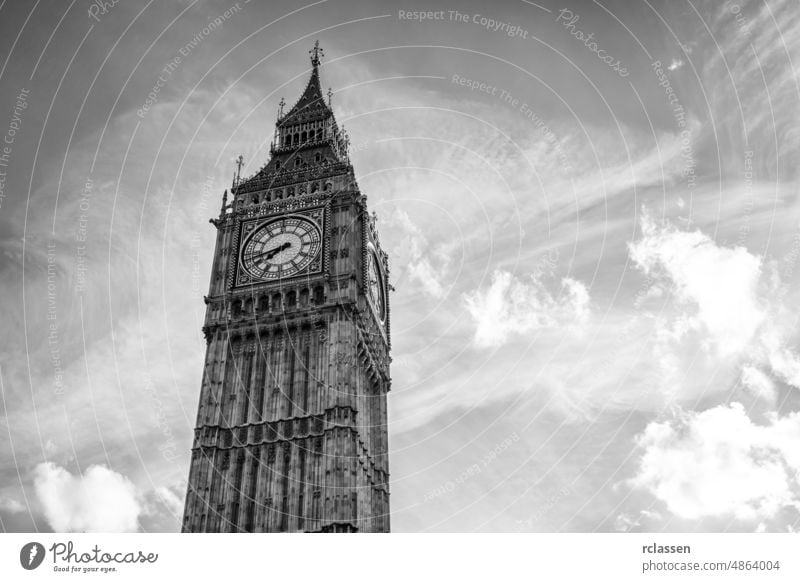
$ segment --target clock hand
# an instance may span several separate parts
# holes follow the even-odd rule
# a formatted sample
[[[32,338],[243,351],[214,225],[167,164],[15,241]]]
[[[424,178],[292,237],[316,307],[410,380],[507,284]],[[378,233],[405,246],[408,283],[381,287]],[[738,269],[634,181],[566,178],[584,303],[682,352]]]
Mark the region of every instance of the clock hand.
[[[291,242],[287,242],[273,249],[252,256],[252,259],[256,259],[263,256],[267,260],[271,259],[277,254],[290,247],[291,247]]]

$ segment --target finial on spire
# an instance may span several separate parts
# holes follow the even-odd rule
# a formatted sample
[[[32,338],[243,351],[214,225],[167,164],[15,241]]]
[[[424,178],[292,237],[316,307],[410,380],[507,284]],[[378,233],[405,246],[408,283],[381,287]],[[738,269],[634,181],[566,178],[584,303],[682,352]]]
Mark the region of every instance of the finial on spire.
[[[284,107],[286,103],[284,98],[282,97],[279,103],[279,117],[282,117],[283,115]]]
[[[224,192],[222,200],[222,205],[220,215],[224,215],[226,211],[228,194],[227,188]]]
[[[324,57],[324,53],[323,49],[319,45],[318,39],[315,44],[313,49],[308,52],[311,56],[311,60],[312,66],[317,67],[321,61],[321,57]]]
[[[330,86],[327,92],[328,100],[328,106],[331,107],[331,100],[333,93],[332,88],[331,90]]]
[[[240,177],[241,169],[244,163],[243,155],[239,155],[236,161],[237,167],[237,172],[236,179],[237,185],[240,181]]]

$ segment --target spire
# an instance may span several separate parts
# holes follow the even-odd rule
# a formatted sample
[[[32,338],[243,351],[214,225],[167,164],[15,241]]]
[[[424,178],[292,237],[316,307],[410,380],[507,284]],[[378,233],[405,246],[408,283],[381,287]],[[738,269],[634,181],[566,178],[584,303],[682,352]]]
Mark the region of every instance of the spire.
[[[273,139],[269,149],[270,159],[256,174],[246,179],[241,179],[241,168],[235,173],[231,192],[235,194],[263,189],[266,184],[271,184],[276,174],[287,175],[294,171],[303,171],[308,167],[326,168],[334,164],[349,164],[348,149],[349,138],[338,126],[330,103],[333,92],[329,89],[326,100],[321,87],[319,70],[324,52],[317,41],[309,52],[312,67],[305,90],[295,104],[285,112],[286,101],[281,98]]]
[[[311,58],[312,72],[305,90],[295,105],[286,115],[279,118],[279,123],[283,125],[294,123],[296,118],[301,117],[306,117],[315,114],[326,116],[330,114],[330,108],[325,102],[320,84],[319,71],[319,67],[321,63],[321,59],[324,55],[323,49],[319,45],[317,40],[314,46],[309,52]],[[281,105],[281,115],[283,111],[283,107]]]

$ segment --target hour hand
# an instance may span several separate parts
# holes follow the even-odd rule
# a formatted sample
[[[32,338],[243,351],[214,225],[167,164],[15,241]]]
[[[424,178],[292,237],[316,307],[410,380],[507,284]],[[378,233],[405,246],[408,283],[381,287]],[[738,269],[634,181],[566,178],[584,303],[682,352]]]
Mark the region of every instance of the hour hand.
[[[292,243],[286,242],[271,250],[260,254],[255,256],[254,258],[258,258],[262,257],[266,260],[273,258],[277,254],[290,247]]]

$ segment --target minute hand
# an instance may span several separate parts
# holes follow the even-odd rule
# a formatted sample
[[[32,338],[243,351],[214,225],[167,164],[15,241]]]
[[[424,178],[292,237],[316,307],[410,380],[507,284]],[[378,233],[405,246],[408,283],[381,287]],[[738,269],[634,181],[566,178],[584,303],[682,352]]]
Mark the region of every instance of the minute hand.
[[[291,247],[291,242],[287,242],[273,249],[252,256],[252,259],[256,259],[263,256],[267,261],[273,257],[277,254],[290,247]]]

